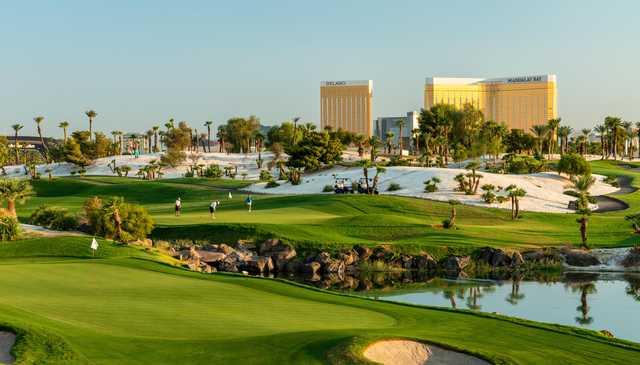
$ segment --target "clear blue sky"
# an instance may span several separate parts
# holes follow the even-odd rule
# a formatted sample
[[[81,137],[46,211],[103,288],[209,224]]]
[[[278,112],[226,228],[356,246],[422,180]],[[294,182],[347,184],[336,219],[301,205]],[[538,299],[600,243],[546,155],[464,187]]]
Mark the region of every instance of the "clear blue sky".
[[[33,133],[35,115],[45,115],[45,132],[60,135],[57,125],[60,120],[69,120],[74,128],[87,125],[82,111],[92,108],[99,113],[96,123],[97,130],[143,131],[172,117],[199,125],[207,119],[218,124],[233,116],[255,114],[265,123],[279,122],[298,115],[306,121],[319,121],[319,84],[321,80],[374,79],[374,117],[399,114],[422,107],[424,78],[431,75],[450,76],[501,76],[555,73],[559,79],[559,113],[568,124],[578,128],[591,126],[608,114],[640,122],[640,30],[638,1],[350,1],[346,0],[304,1],[25,1],[5,2],[0,7],[0,133],[10,133],[10,125],[18,120],[25,125],[24,133]]]

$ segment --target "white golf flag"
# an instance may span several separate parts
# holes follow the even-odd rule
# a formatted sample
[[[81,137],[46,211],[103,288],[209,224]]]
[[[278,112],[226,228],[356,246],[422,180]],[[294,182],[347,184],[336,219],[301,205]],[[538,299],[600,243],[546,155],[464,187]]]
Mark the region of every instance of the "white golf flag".
[[[92,240],[91,244],[91,248],[94,252],[95,251],[97,250],[99,246],[97,241],[94,236],[94,238]]]
[[[230,191],[228,194],[228,199],[232,199],[232,194]]]

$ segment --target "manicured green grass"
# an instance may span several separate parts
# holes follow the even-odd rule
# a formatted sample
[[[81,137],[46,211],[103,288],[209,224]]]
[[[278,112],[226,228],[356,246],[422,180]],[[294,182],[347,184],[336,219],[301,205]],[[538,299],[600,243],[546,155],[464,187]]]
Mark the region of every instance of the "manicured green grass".
[[[88,256],[86,238],[54,238],[15,242],[9,245],[26,245],[24,250],[0,244],[0,327],[17,329],[21,336],[15,354],[26,363],[157,364],[201,364],[205,363],[244,364],[298,364],[349,363],[360,361],[359,352],[371,340],[390,337],[408,337],[444,345],[474,353],[497,363],[530,364],[552,363],[591,364],[595,363],[630,364],[640,356],[640,346],[623,341],[611,340],[591,332],[567,327],[534,323],[495,316],[380,302],[325,292],[281,281],[220,274],[209,275],[190,272],[155,262],[157,258],[134,248],[110,246],[104,241],[100,259],[80,259]],[[71,259],[63,261],[52,247],[71,254]]]
[[[576,215],[524,212],[522,219],[511,221],[509,211],[467,206],[458,206],[458,229],[450,230],[442,229],[440,224],[449,214],[450,208],[447,203],[391,196],[327,195],[288,196],[254,195],[254,212],[248,213],[243,203],[245,195],[239,190],[250,182],[223,180],[197,179],[164,180],[152,182],[112,177],[77,177],[35,182],[38,195],[18,211],[24,220],[33,209],[42,204],[61,206],[77,211],[87,197],[94,195],[106,197],[116,195],[144,205],[152,214],[159,228],[152,234],[157,238],[197,238],[216,241],[226,241],[253,236],[276,236],[295,243],[310,246],[336,246],[362,244],[394,243],[410,251],[425,249],[436,252],[463,251],[474,247],[488,245],[500,247],[531,247],[577,244],[580,240]],[[640,192],[616,196],[630,204],[630,209],[620,212],[600,213],[591,215],[589,225],[589,243],[595,247],[631,246],[640,243],[640,237],[633,234],[631,227],[623,218],[627,214],[640,212]],[[597,161],[593,163],[594,173],[631,176],[634,186],[640,186],[640,172],[623,168],[618,161]],[[212,198],[222,201],[216,219],[210,219],[207,208]],[[179,195],[183,201],[183,213],[181,217],[174,217],[173,202]],[[230,190],[234,198],[227,199]]]

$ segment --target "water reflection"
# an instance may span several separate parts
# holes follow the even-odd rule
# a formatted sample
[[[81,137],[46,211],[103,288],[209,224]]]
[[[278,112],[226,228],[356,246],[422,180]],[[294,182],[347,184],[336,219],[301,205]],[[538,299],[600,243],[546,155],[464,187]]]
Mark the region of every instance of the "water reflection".
[[[309,283],[322,288],[348,292],[380,299],[427,305],[492,312],[539,321],[569,325],[574,325],[596,330],[609,330],[617,337],[640,342],[640,331],[635,330],[640,326],[640,316],[636,316],[640,308],[640,274],[580,273],[505,276],[468,279],[439,278],[420,273],[402,272],[400,273],[365,273],[357,276],[316,278]]]

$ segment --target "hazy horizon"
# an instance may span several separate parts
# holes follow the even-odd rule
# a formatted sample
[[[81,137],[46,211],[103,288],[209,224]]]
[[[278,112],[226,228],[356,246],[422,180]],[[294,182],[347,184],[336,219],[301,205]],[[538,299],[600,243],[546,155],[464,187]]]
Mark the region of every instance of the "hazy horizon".
[[[574,129],[589,128],[609,114],[631,121],[640,121],[640,94],[634,90],[640,78],[635,69],[640,52],[636,42],[640,35],[636,17],[640,3],[620,0],[609,4],[581,1],[542,1],[533,3],[503,1],[430,3],[422,1],[330,1],[311,3],[293,1],[189,2],[147,1],[94,1],[22,2],[3,5],[0,14],[0,32],[3,42],[0,94],[0,134],[12,135],[10,125],[19,122],[25,125],[21,135],[35,134],[34,116],[45,116],[44,134],[60,136],[59,121],[68,120],[72,130],[89,126],[83,111],[96,109],[95,130],[139,132],[172,119],[184,120],[204,131],[203,122],[211,119],[216,127],[231,117],[255,114],[266,124],[278,123],[299,115],[303,121],[319,122],[319,89],[321,80],[373,80],[373,117],[401,115],[422,108],[424,83],[427,76],[494,77],[557,74],[559,116]]]

